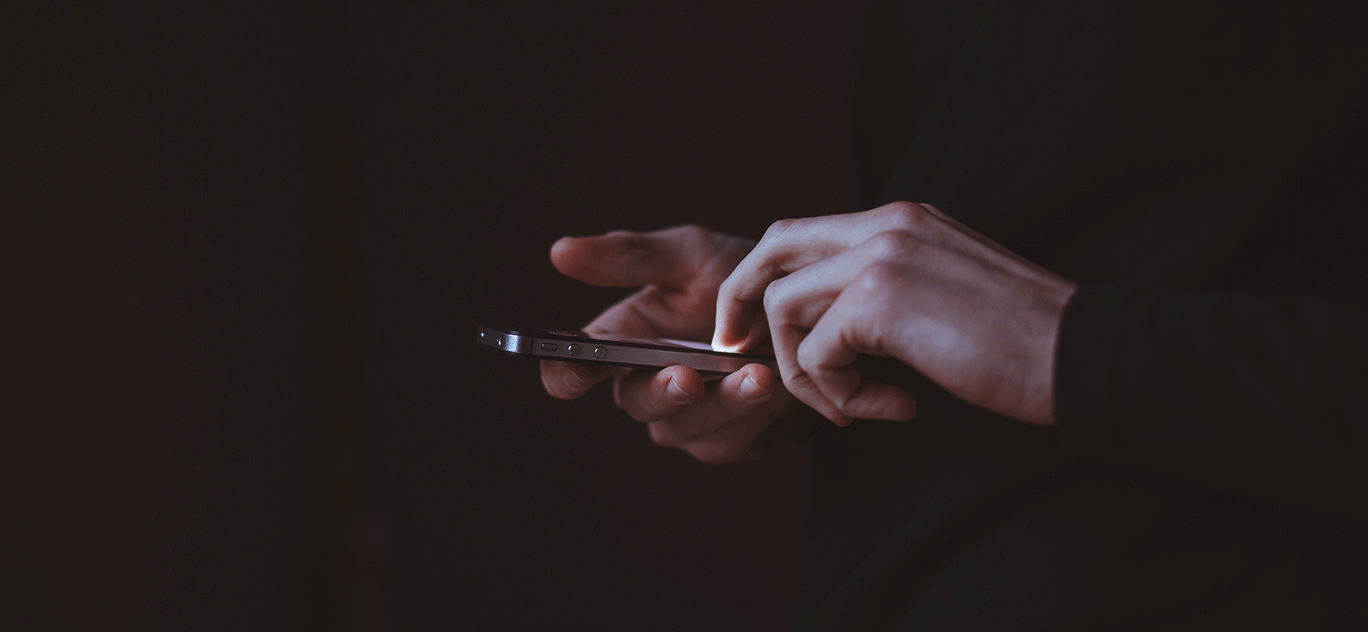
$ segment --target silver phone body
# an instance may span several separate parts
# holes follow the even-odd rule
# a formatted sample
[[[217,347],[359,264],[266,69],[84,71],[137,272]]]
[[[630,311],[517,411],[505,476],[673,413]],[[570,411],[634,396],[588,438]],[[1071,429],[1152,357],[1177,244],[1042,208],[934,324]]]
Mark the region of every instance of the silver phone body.
[[[604,364],[640,368],[661,368],[678,365],[687,366],[700,372],[721,374],[732,373],[751,363],[766,364],[778,373],[774,357],[713,351],[706,343],[676,340],[626,337],[615,335],[500,327],[481,324],[478,329],[477,341],[481,344],[511,354],[542,359]]]

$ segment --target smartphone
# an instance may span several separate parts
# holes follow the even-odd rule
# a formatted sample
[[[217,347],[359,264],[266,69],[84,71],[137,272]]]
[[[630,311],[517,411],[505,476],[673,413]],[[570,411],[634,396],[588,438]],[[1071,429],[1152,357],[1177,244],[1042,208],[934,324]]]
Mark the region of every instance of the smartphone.
[[[661,368],[678,365],[688,366],[702,373],[715,374],[732,373],[751,363],[767,364],[778,374],[778,368],[773,356],[744,354],[713,351],[708,343],[658,338],[642,338],[605,334],[501,327],[481,324],[478,328],[478,342],[482,345],[511,354],[531,358],[603,364],[639,368]]]

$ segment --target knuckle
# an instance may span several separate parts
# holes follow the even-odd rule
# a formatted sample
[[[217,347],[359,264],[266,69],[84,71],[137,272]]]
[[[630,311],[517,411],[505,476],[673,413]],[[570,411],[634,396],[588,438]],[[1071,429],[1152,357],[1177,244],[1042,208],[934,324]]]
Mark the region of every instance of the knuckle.
[[[638,233],[626,231],[614,231],[606,234],[616,242],[616,251],[613,255],[621,259],[617,269],[617,274],[620,282],[624,282],[632,276],[631,268],[640,262],[650,257],[653,248],[652,241],[646,236]]]
[[[607,233],[605,236],[623,242],[626,249],[630,251],[642,248],[646,240],[643,236],[635,232],[623,230],[614,230]]]
[[[902,230],[890,230],[878,234],[869,240],[869,245],[874,249],[876,254],[882,257],[892,257],[909,251],[914,248],[916,240],[912,233]]]
[[[812,382],[811,375],[820,367],[823,360],[822,356],[813,345],[808,344],[806,340],[798,346],[795,355],[795,359],[802,370],[804,379],[809,383],[803,386],[815,386]]]
[[[852,398],[845,394],[841,394],[831,401],[839,412],[852,418],[861,416],[862,412],[858,408]]]
[[[729,275],[718,285],[718,297],[719,301],[732,298],[736,293],[736,285],[739,281],[734,277]]]
[[[872,264],[863,269],[857,276],[852,286],[857,291],[864,297],[880,297],[884,295],[901,281],[902,271],[900,267],[893,263],[883,261]]]
[[[926,211],[930,215],[940,219],[947,219],[945,213],[938,208],[928,203],[918,203],[917,205]]]
[[[678,234],[685,243],[694,244],[708,244],[712,239],[713,233],[707,229],[697,224],[685,224],[677,227]]]
[[[924,225],[928,217],[928,212],[920,205],[904,201],[900,201],[889,204],[882,208],[887,222],[897,228],[915,231]]]
[[[781,219],[771,224],[766,231],[762,238],[762,242],[769,242],[780,237],[791,229],[798,220],[792,219]]]
[[[772,317],[778,315],[778,311],[782,305],[784,297],[784,288],[781,286],[782,280],[769,283],[764,290],[762,303],[764,307],[766,314]]]

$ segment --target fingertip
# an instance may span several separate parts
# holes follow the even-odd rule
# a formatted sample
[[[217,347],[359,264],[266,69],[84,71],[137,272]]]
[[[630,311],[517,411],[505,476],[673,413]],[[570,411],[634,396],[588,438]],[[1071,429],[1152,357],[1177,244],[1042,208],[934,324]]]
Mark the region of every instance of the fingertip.
[[[846,402],[836,402],[829,401],[825,402],[827,409],[823,414],[838,427],[847,427],[853,423],[855,417],[849,415],[844,412],[846,406]]]
[[[711,345],[712,350],[719,352],[730,353],[740,353],[745,340],[733,341],[726,330],[719,328],[715,331]]]
[[[566,273],[568,268],[572,262],[576,242],[578,238],[574,237],[566,236],[555,241],[552,245],[550,251],[550,259],[554,267],[559,271]]]
[[[759,305],[749,304],[731,305],[726,299],[719,298],[715,329],[711,345],[714,351],[734,353],[743,353],[761,346],[769,336],[769,323],[763,310],[758,309]],[[744,328],[744,332],[738,331]]]
[[[700,399],[705,393],[705,385],[701,375],[691,368],[682,366],[667,367],[659,373],[666,381],[666,393],[671,400],[680,403],[688,403]]]
[[[573,398],[564,391],[564,385],[561,376],[563,363],[546,361],[541,361],[541,378],[543,386],[547,393],[553,397],[560,399],[570,399]]]
[[[723,378],[723,387],[728,393],[728,397],[734,400],[738,400],[748,406],[753,406],[764,402],[776,392],[777,382],[774,371],[769,367],[760,363],[752,363]]]
[[[739,320],[731,293],[728,287],[733,279],[729,277],[719,289],[716,305],[714,318],[715,324],[712,345],[714,351],[735,353],[740,351],[740,345],[744,343],[744,339],[737,339],[734,324]]]
[[[583,395],[595,382],[592,376],[584,374],[583,370],[575,365],[562,362],[542,361],[542,380],[544,388],[550,395],[559,399],[575,399]]]

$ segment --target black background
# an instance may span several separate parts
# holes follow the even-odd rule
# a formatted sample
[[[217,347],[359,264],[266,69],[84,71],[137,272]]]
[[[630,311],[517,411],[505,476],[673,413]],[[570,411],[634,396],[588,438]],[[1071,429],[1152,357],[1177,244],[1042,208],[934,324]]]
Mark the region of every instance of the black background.
[[[559,236],[694,223],[755,238],[776,218],[852,211],[855,189],[844,122],[864,12],[846,3],[763,2],[566,2],[202,5],[195,3],[50,4],[6,9],[4,150],[9,382],[6,389],[6,582],[0,614],[9,629],[552,629],[760,630],[784,627],[801,579],[802,449],[786,445],[756,463],[711,468],[650,444],[643,427],[616,411],[602,389],[577,402],[556,402],[541,391],[535,365],[475,348],[472,333],[482,319],[576,328],[625,291],[589,288],[557,276],[546,257]]]

